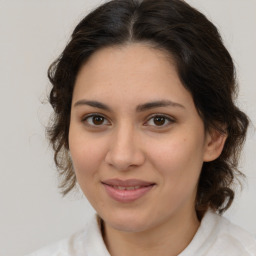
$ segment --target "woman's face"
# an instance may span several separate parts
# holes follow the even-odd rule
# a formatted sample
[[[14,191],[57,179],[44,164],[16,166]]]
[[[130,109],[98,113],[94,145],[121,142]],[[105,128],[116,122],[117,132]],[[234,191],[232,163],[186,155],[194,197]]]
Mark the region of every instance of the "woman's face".
[[[195,213],[194,206],[198,180],[204,159],[209,160],[209,154],[210,135],[205,132],[203,122],[200,118],[196,109],[191,95],[181,84],[174,65],[166,60],[163,53],[142,44],[132,44],[121,48],[114,47],[102,49],[95,53],[81,69],[77,77],[73,94],[69,138],[69,145],[74,168],[78,182],[85,195],[97,212],[109,227],[130,232],[138,232],[162,225],[174,220],[181,220],[187,216]]]

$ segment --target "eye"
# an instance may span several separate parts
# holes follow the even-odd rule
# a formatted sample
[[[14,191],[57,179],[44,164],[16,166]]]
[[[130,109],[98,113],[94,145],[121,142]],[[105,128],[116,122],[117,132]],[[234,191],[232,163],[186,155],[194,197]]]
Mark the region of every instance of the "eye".
[[[111,124],[109,122],[104,116],[96,114],[93,114],[86,116],[81,120],[86,123],[90,126],[98,126],[107,125]]]
[[[174,120],[171,118],[167,116],[163,115],[155,115],[153,116],[149,119],[148,120],[146,124],[150,126],[163,127],[167,126],[172,123],[174,123]]]

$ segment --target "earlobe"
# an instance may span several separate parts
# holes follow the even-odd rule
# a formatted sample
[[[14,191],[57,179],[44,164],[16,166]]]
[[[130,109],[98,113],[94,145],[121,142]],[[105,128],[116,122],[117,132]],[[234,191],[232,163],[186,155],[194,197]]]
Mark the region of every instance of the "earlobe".
[[[206,137],[206,142],[204,156],[204,162],[208,162],[212,161],[216,159],[220,156],[225,144],[227,138],[227,134],[226,133],[222,133],[216,130],[217,129],[212,129],[211,131],[207,132]]]

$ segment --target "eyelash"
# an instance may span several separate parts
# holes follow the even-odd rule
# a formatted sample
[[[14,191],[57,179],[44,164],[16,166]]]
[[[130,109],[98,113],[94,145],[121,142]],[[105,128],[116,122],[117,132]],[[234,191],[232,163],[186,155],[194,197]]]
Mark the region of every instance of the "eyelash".
[[[147,122],[148,124],[151,119],[153,123],[154,122],[154,118],[164,118],[164,124],[159,126],[157,125],[152,125],[154,127],[160,128],[168,126],[173,123],[175,122],[175,120],[169,116],[162,114],[153,114],[155,115],[151,115],[147,120]],[[168,122],[167,124],[165,123]],[[149,126],[150,126],[150,125],[146,125]]]
[[[82,122],[85,123],[86,123],[86,125],[93,127],[98,127],[102,126],[102,124],[100,125],[90,124],[88,121],[89,118],[99,117],[104,119],[104,121],[108,119],[106,118],[101,114],[93,113],[95,114],[91,114],[86,116],[82,118]]]
[[[153,114],[155,115],[151,115],[147,120],[146,123],[149,123],[149,121],[154,119],[155,118],[164,118],[164,125],[159,125],[161,126],[155,125],[145,125],[147,126],[151,126],[155,127],[160,128],[168,126],[173,123],[175,122],[175,120],[169,116],[162,114]],[[104,121],[103,122],[107,120],[108,119],[101,114],[95,113],[86,116],[82,118],[82,122],[87,123],[85,124],[91,127],[99,127],[99,128],[104,125],[106,125],[105,123],[97,125],[89,123],[88,120],[90,118],[98,117],[103,118]],[[107,125],[111,124],[110,123],[109,121]],[[168,124],[165,124],[167,120]]]

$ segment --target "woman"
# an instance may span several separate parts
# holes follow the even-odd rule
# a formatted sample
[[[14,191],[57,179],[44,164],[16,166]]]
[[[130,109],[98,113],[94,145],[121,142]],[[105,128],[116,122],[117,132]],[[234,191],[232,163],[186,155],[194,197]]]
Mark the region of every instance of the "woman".
[[[50,94],[50,102],[54,110],[55,118],[48,132],[55,152],[55,162],[60,171],[62,193],[67,194],[78,183],[83,192],[98,214],[88,225],[86,229],[55,245],[41,250],[33,255],[89,255],[96,256],[109,255],[113,256],[142,255],[178,255],[182,256],[195,255],[256,255],[256,243],[253,237],[221,216],[230,206],[234,197],[233,182],[241,174],[237,168],[239,155],[245,138],[248,124],[248,117],[234,105],[234,97],[236,93],[235,71],[232,59],[222,42],[216,27],[202,14],[181,0],[113,0],[99,7],[88,15],[77,25],[68,44],[61,55],[51,66],[48,74],[53,87]]]

